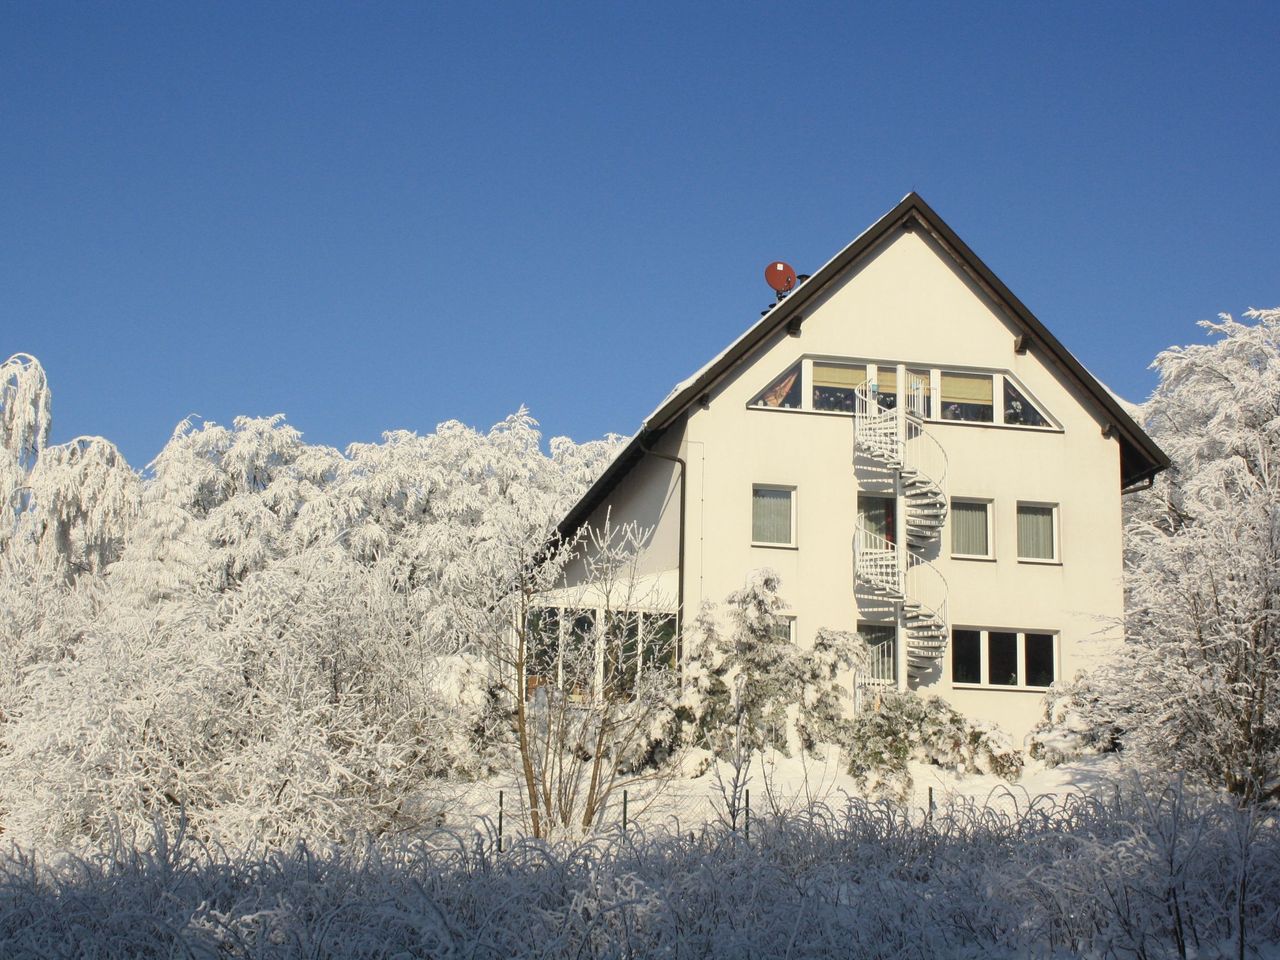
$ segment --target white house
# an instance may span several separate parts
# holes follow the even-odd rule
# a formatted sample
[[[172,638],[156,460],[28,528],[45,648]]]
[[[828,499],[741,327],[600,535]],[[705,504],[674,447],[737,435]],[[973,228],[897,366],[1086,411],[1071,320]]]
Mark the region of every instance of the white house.
[[[1057,678],[1068,678],[1122,634],[1122,496],[1168,466],[1167,458],[1118,403],[914,192],[798,286],[717,357],[673,391],[559,526],[563,536],[610,519],[654,528],[640,571],[657,585],[674,631],[706,601],[721,602],[755,569],[772,566],[781,575],[795,642],[806,645],[822,627],[860,631],[875,651],[871,682],[936,693],[971,717],[994,721],[1019,740],[1040,716],[1043,690]]]

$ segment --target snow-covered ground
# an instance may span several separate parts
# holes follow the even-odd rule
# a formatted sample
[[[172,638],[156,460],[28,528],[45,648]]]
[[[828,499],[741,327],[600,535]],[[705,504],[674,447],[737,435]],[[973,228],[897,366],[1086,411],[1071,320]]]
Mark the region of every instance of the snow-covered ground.
[[[1012,783],[992,774],[951,772],[930,763],[911,761],[912,792],[906,806],[923,814],[932,799],[935,810],[960,800],[1007,810],[1024,809],[1034,798],[1094,792],[1131,779],[1136,772],[1119,754],[1109,754],[1051,767],[1038,760],[1027,760],[1020,778]],[[754,762],[748,784],[752,814],[756,818],[778,812],[795,812],[813,804],[839,809],[851,798],[868,798],[868,792],[846,773],[834,749],[823,758],[784,755],[771,750]],[[720,819],[725,797],[713,765],[702,770],[706,757],[699,754],[685,760],[686,776],[635,784],[627,789],[628,822],[647,828],[695,829]],[[503,794],[505,836],[522,834],[522,784],[508,777],[495,777],[476,782],[437,785],[426,805],[440,824],[453,829],[491,829],[496,823],[500,790]],[[607,821],[621,822],[623,797],[620,789],[612,795]]]

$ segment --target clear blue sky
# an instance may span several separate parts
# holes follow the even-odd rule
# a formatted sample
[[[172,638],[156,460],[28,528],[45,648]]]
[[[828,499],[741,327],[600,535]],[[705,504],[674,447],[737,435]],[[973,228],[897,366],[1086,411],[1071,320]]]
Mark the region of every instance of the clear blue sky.
[[[33,352],[47,365],[55,391],[55,439],[102,433],[142,467],[188,412],[225,423],[235,415],[283,412],[310,440],[343,446],[397,427],[427,432],[446,418],[485,426],[526,403],[550,433],[588,439],[612,430],[629,434],[667,390],[751,323],[770,299],[761,270],[774,257],[812,271],[911,189],[917,189],[1086,365],[1122,394],[1141,400],[1155,383],[1146,365],[1162,346],[1200,339],[1196,319],[1280,303],[1280,65],[1278,5],[1006,4],[590,4],[574,5],[5,3],[0,17],[0,353]]]

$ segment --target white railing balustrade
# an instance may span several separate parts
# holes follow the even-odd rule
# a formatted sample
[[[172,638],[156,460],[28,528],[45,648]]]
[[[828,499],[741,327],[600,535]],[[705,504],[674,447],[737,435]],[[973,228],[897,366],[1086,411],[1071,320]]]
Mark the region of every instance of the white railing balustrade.
[[[855,537],[855,575],[861,580],[884,592],[902,597],[902,569],[899,546],[876,534],[859,521]]]
[[[928,419],[929,413],[930,377],[907,372],[907,381],[906,400],[907,406],[906,411],[908,415],[920,420]]]
[[[948,459],[944,448],[921,424],[908,420],[904,450],[903,461],[905,468],[931,482],[945,500]]]
[[[905,575],[905,595],[934,617],[941,624],[947,624],[948,590],[946,580],[934,565],[919,557],[910,554],[907,559],[907,567]]]

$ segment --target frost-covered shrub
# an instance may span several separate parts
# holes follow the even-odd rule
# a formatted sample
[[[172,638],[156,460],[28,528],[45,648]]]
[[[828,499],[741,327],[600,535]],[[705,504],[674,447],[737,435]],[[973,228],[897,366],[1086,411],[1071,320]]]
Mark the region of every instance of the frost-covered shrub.
[[[1113,711],[1114,687],[1120,679],[1111,673],[1092,674],[1081,672],[1072,681],[1055,683],[1045,695],[1045,717],[1028,734],[1026,744],[1029,755],[1052,766],[1078,759],[1084,756],[1114,751],[1119,745],[1122,729]]]
[[[903,799],[910,794],[912,783],[907,763],[912,759],[931,763],[953,772],[994,774],[1015,781],[1021,773],[1023,758],[1004,733],[992,724],[969,720],[940,698],[886,689],[868,692],[863,707],[842,725],[840,744],[850,772],[868,790]]]
[[[727,829],[645,831],[550,844],[510,837],[499,854],[493,836],[439,832],[423,842],[332,847],[304,846],[260,854],[201,846],[179,831],[162,832],[143,849],[116,847],[103,857],[51,861],[0,852],[0,956],[20,960],[54,957],[213,957],[300,960],[305,957],[469,957],[520,960],[638,958],[840,957],[902,960],[1087,957],[1102,960],[1274,956],[1280,940],[1280,824],[1215,796],[1154,782],[1111,785],[1096,797],[1041,797],[994,810],[971,802],[941,806],[929,821],[895,804],[854,801],[842,809],[811,807],[793,814],[753,819],[750,841]]]

